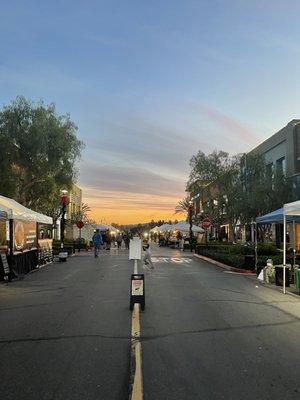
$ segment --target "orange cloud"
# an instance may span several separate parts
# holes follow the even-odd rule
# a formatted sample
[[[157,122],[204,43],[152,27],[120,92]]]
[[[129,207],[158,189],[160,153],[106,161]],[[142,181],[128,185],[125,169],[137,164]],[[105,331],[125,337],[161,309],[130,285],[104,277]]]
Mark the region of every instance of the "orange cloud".
[[[84,200],[91,208],[90,217],[98,222],[109,223],[115,222],[121,224],[130,224],[147,222],[153,219],[154,220],[165,219],[163,220],[175,219],[174,210],[178,202],[184,195],[184,193],[180,196],[166,196],[158,195],[136,194],[124,192],[106,191],[101,191],[89,188],[83,188]]]

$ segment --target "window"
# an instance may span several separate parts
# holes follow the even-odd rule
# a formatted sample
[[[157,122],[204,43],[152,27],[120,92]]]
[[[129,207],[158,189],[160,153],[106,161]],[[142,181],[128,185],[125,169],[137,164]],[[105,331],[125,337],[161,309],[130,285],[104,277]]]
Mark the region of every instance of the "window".
[[[266,165],[266,174],[267,178],[271,179],[272,181],[273,177],[273,163],[270,163]]]
[[[276,162],[276,172],[284,175],[286,174],[286,164],[285,157],[283,157],[279,159]]]

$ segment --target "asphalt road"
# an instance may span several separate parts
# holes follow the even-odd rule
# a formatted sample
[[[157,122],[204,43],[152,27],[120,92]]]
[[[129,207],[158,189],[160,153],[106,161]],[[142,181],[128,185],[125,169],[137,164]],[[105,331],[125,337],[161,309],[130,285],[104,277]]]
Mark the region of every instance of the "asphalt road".
[[[173,262],[167,259],[156,259],[155,271],[146,273],[147,302],[145,311],[141,316],[141,324],[144,388],[144,400],[202,399],[209,400],[228,399],[232,400],[283,399],[300,399],[300,301],[292,296],[282,294],[257,284],[256,280],[248,277],[226,273],[221,269],[197,260],[189,262]]]
[[[144,400],[195,399],[230,399],[299,399],[300,393],[300,300],[261,286],[252,278],[226,273],[218,268],[174,251],[160,249],[154,258],[154,271],[143,270],[146,276],[146,309],[141,314],[141,333]],[[128,308],[129,278],[134,266],[125,252],[120,255],[105,255],[96,260],[90,256],[74,257],[65,264],[54,264],[27,276],[21,281],[0,285],[0,400],[67,400],[128,399],[131,316]]]
[[[66,263],[51,265],[25,277],[22,281],[0,285],[0,400],[39,400],[128,399],[130,339],[131,322],[129,308],[129,277],[132,272],[132,262],[128,262],[128,254],[119,256],[101,255],[98,260],[90,256],[72,258]]]

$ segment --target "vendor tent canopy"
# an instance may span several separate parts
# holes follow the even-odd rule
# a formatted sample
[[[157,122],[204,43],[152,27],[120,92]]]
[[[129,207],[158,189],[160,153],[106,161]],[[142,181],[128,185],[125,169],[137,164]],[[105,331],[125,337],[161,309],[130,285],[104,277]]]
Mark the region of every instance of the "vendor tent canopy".
[[[36,212],[25,207],[14,200],[1,195],[0,196],[0,210],[6,212],[9,219],[16,219],[36,222],[46,224],[53,224],[52,218],[42,214]]]
[[[285,293],[286,279],[286,275],[285,273],[286,267],[286,226],[288,219],[292,219],[294,222],[300,215],[300,202],[299,200],[291,203],[284,204],[283,211],[283,240],[284,238],[283,245],[283,293]]]
[[[110,225],[102,224],[96,224],[95,223],[94,228],[99,230],[102,231],[107,231],[107,230],[111,231],[115,231],[118,229]]]
[[[165,232],[171,230],[172,230],[174,225],[168,224],[165,224],[161,225],[159,228],[158,226],[159,230],[160,231],[161,231]]]
[[[185,221],[180,221],[172,227],[174,230],[178,230],[182,232],[189,232],[190,230],[190,224]],[[204,231],[204,229],[195,225],[193,225],[192,228],[193,233],[203,233]]]
[[[155,228],[150,229],[150,232],[154,233],[158,233],[159,231],[159,227],[157,226],[153,227]]]
[[[300,201],[296,201],[294,202],[285,204],[283,208],[284,209],[284,213],[287,217],[288,218],[292,216],[292,217],[296,217],[296,216],[300,217]]]
[[[256,218],[256,223],[266,224],[269,223],[283,223],[284,215],[284,209],[280,208],[278,209],[260,217]],[[300,215],[299,213],[299,217],[296,217],[291,215],[287,215],[287,222],[300,221]],[[292,203],[290,204],[295,204],[293,203]]]

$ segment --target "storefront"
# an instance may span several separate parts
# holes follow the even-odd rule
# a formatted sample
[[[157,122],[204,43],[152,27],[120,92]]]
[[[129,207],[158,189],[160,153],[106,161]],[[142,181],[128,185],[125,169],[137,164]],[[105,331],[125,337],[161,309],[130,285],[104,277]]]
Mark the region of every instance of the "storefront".
[[[0,221],[0,251],[6,253],[10,268],[17,274],[23,274],[35,269],[38,265],[49,261],[52,256],[52,218],[28,209],[15,201],[0,195],[0,210],[2,217]]]

